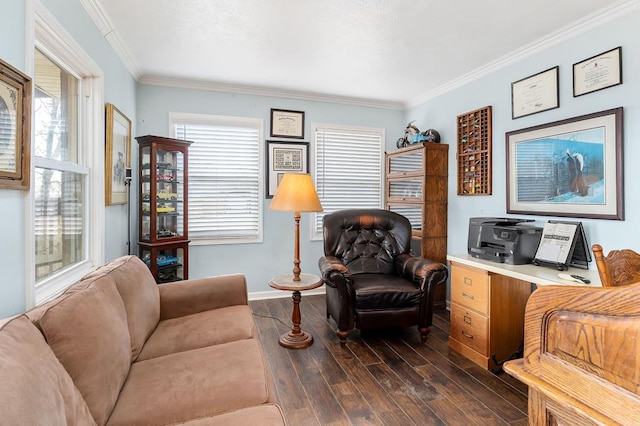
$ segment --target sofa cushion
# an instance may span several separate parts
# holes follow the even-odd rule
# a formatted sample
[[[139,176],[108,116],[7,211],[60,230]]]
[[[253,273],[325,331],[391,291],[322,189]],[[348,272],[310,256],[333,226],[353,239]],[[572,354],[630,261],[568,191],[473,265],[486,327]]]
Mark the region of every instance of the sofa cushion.
[[[2,395],[0,402],[1,424],[12,425],[96,425],[86,404],[70,377],[49,347],[36,327],[23,315],[4,324],[0,331],[0,395]]]
[[[216,309],[176,318],[161,321],[147,341],[137,360],[139,361],[193,349],[254,337],[255,333],[253,317],[250,308],[246,305],[241,305]]]
[[[202,418],[180,423],[180,425],[191,426],[244,426],[249,425],[272,426],[285,424],[284,416],[279,406],[272,404],[266,404],[242,409],[212,417]]]
[[[49,345],[71,377],[85,400],[97,424],[104,424],[112,410],[129,370],[131,359],[130,345],[125,308],[112,277],[108,275],[95,278],[89,286],[61,297],[40,316],[38,323]]]
[[[134,363],[108,424],[113,425],[153,425],[179,423],[189,420],[207,417],[265,403],[274,402],[267,366],[257,339],[246,339],[238,341],[177,353]]]
[[[131,361],[135,360],[139,354],[146,340],[153,331],[158,323],[160,316],[160,297],[156,282],[148,267],[137,256],[122,256],[101,267],[84,277],[82,281],[98,276],[107,274],[113,277],[123,301],[126,310],[129,332],[131,339]]]

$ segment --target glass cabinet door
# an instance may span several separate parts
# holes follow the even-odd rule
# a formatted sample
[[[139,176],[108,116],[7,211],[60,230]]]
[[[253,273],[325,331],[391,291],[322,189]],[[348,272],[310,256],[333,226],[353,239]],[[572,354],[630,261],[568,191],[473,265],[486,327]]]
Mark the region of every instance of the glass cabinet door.
[[[417,150],[414,152],[401,155],[393,155],[389,156],[389,171],[388,177],[391,178],[404,175],[417,173],[418,174],[422,174],[423,168],[424,154],[424,150]]]

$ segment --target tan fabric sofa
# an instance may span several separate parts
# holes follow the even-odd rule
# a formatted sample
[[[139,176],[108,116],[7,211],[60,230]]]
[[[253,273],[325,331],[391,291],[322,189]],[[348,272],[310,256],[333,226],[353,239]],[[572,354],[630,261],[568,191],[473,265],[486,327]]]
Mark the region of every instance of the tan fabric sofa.
[[[0,330],[0,411],[3,424],[46,425],[281,425],[285,423],[283,414],[276,403],[272,380],[260,345],[247,299],[246,281],[243,275],[229,275],[157,285],[145,264],[135,256],[126,256],[115,260],[85,277],[55,299],[5,323]]]

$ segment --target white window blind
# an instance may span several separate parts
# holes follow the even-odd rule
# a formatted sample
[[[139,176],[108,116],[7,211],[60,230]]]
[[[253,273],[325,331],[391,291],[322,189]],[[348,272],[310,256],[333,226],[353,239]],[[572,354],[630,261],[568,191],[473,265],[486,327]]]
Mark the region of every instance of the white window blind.
[[[314,223],[314,238],[320,238],[322,234],[322,219],[324,215],[338,210],[350,208],[382,208],[382,169],[383,165],[382,160],[384,140],[384,129],[358,128],[327,126],[318,125],[313,128],[315,143],[315,183],[324,211],[315,214]]]
[[[194,244],[257,242],[262,241],[262,209],[263,187],[261,178],[261,162],[262,120],[211,116],[207,117],[198,116],[191,119],[187,116],[180,120],[172,119],[176,138],[188,140],[193,142],[188,151],[188,235]]]

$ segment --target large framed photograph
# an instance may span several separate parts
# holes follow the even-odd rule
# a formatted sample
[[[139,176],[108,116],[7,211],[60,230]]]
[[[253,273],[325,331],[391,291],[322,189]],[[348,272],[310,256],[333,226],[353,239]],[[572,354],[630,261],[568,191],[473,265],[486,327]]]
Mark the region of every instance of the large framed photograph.
[[[106,108],[106,140],[105,163],[105,205],[127,204],[127,200],[126,176],[126,168],[131,167],[131,121],[119,110],[112,104],[107,103]]]
[[[271,137],[304,139],[305,112],[299,111],[275,109],[271,109],[270,129],[270,135]]]
[[[511,87],[512,97],[512,119],[520,118],[526,116],[553,109],[559,108],[559,67],[557,66],[531,76],[522,79],[512,83]]]
[[[619,220],[624,220],[623,161],[622,157],[623,137],[623,108],[612,109],[506,133],[507,213]]]
[[[573,65],[573,96],[576,97],[614,86],[622,84],[622,59],[621,46],[584,60]]]
[[[267,198],[273,197],[281,180],[285,173],[308,173],[309,155],[309,142],[291,142],[267,141],[266,159],[267,169]]]
[[[32,85],[31,79],[0,59],[0,188],[9,189],[28,190],[30,183],[30,156]]]

